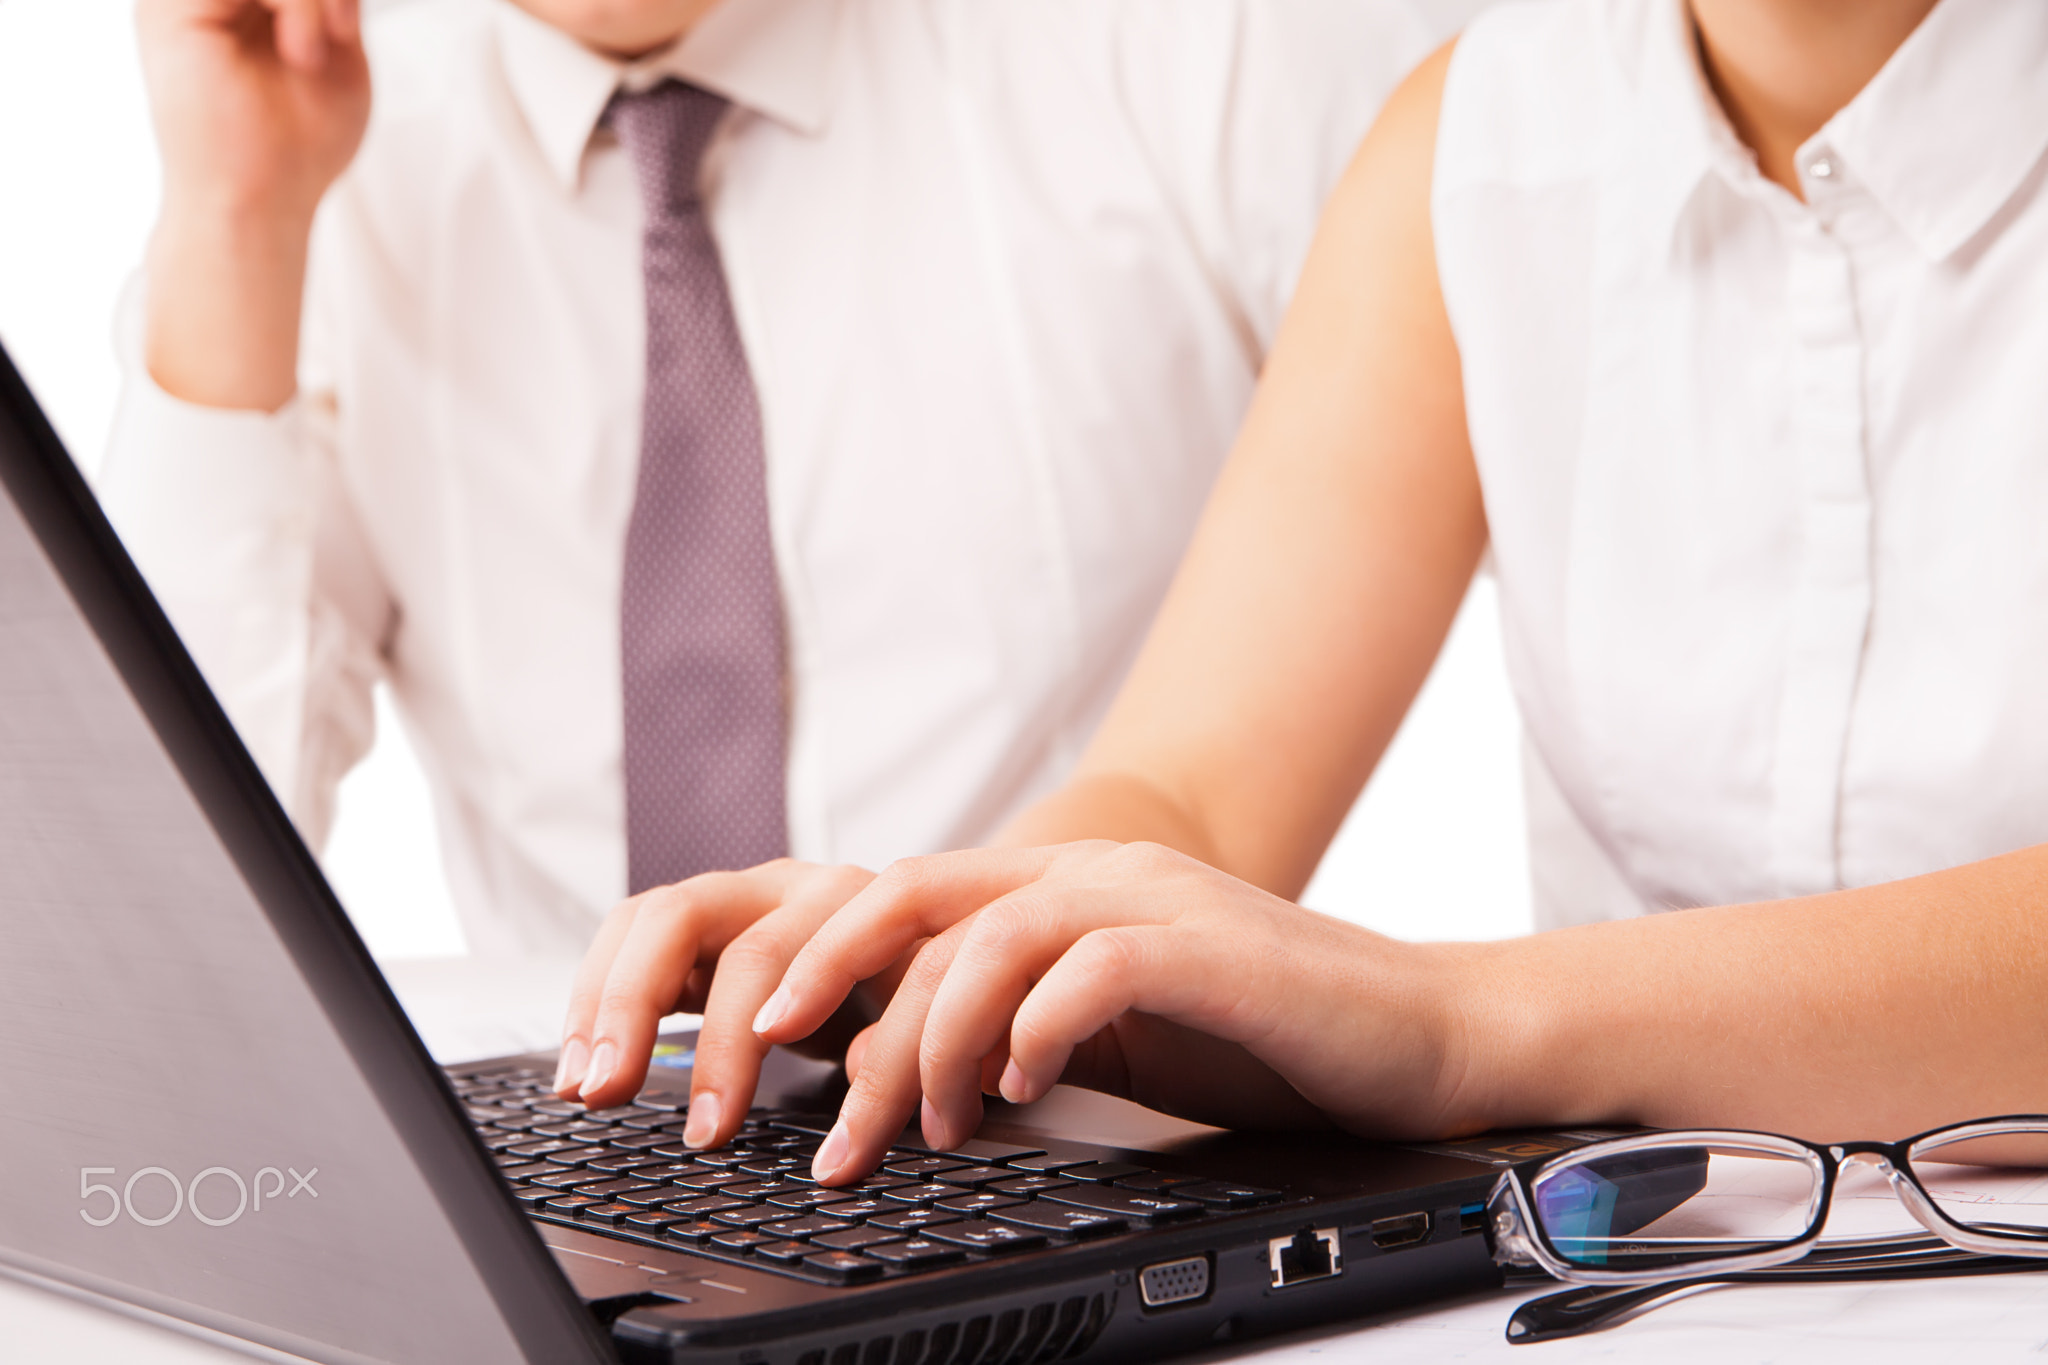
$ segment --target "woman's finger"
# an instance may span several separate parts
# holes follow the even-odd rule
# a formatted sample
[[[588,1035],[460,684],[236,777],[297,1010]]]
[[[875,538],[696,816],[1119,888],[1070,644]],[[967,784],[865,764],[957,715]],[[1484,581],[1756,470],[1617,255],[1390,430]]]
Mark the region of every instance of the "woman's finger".
[[[705,1004],[696,1052],[685,1144],[695,1148],[718,1146],[730,1138],[747,1114],[758,1081],[761,1063],[770,1046],[752,1031],[752,1021],[781,980],[790,962],[823,923],[872,880],[874,875],[859,867],[812,868],[786,885],[782,904],[738,934],[720,954]]]
[[[563,1028],[563,1036],[553,1088],[558,1096],[570,1099],[580,1087],[589,1061],[589,1038],[595,1021],[605,982],[621,944],[625,941],[642,900],[635,898],[617,905],[606,917],[579,967],[573,984]]]
[[[692,972],[717,956],[741,931],[778,906],[799,865],[783,860],[743,872],[711,872],[641,895],[627,933],[613,955],[599,992],[588,1040],[589,1060],[577,1095],[587,1106],[602,1107],[630,1099],[642,1083],[660,1019],[673,1011]]]
[[[973,1135],[983,1116],[984,1063],[992,1054],[1007,1053],[1011,1021],[1035,983],[1085,934],[1109,924],[1162,913],[1112,889],[1106,893],[1087,878],[1076,886],[1073,878],[1035,883],[994,901],[951,931],[960,938],[951,963],[925,1011],[920,1052],[920,1079],[925,1105],[925,1136],[934,1146],[949,1148]]]
[[[866,1031],[858,1067],[831,1132],[813,1158],[813,1176],[822,1184],[842,1184],[873,1169],[920,1107],[920,1044],[926,1009],[958,946],[959,934],[951,932],[930,939],[911,963],[881,1019]]]
[[[761,1011],[753,1028],[771,1042],[786,1042],[812,1031],[831,1015],[855,984],[881,973],[919,939],[939,935],[1000,896],[1038,879],[1075,845],[1060,849],[978,850],[901,860],[891,865],[814,936],[791,965],[780,986]]]
[[[1182,1023],[1231,1042],[1231,1015],[1250,987],[1242,953],[1206,934],[1171,925],[1101,927],[1078,938],[1028,993],[1012,1019],[1009,1032],[1010,1061],[999,1087],[1004,1098],[1018,1104],[1037,1099],[1059,1081],[1075,1048],[1133,1009]]]

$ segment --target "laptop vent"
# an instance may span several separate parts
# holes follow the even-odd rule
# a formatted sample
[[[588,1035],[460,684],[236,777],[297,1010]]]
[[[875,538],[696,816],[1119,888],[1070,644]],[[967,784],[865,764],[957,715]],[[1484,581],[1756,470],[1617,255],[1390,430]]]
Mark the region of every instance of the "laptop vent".
[[[1077,1357],[1092,1345],[1107,1324],[1115,1297],[1098,1294],[1037,1305],[867,1340],[807,1351],[798,1358],[797,1365],[1039,1365]]]

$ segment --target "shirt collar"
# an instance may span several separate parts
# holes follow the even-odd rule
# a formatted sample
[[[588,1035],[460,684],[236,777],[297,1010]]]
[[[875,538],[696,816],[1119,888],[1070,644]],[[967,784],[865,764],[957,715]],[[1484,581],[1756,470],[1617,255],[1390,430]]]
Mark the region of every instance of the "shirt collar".
[[[1797,164],[1806,166],[1826,152],[1842,173],[1855,179],[1929,260],[1943,260],[1978,233],[2019,188],[2048,149],[2048,7],[2036,0],[1942,0],[1872,81],[1801,149]],[[1753,156],[1726,120],[1700,66],[1696,35],[1684,0],[1642,5],[1617,0],[1608,8],[1633,115],[1624,119],[1612,146],[1624,182],[1633,182],[1652,223],[1676,237],[1703,182],[1713,175],[1738,188],[1763,184]]]
[[[505,0],[497,0],[495,8],[499,45],[507,81],[550,169],[571,191],[578,185],[583,154],[616,89],[643,89],[671,76],[690,82],[807,135],[822,133],[828,122],[831,71],[836,44],[840,0],[722,0],[683,39],[668,48],[630,63],[604,57]]]
[[[1862,185],[1929,260],[1943,260],[1977,235],[2017,191],[2048,149],[2048,5],[2038,0],[1941,0],[1871,83],[1802,150],[1800,165],[1825,152]]]

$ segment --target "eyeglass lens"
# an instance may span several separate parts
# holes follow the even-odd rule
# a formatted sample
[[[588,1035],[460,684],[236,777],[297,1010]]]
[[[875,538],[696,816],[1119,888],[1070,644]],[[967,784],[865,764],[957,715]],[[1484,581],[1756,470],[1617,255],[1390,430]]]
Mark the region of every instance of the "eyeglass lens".
[[[1573,1265],[1610,1270],[1641,1270],[1774,1249],[1805,1236],[1818,1212],[1822,1174],[1803,1151],[1741,1147],[1693,1146],[1641,1149],[1567,1163],[1542,1173],[1533,1184],[1537,1219],[1556,1252]]]
[[[1937,1133],[1910,1148],[1908,1157],[1915,1176],[1941,1213],[1961,1224],[1982,1230],[2048,1238],[2048,1133],[2034,1132],[1984,1136],[1946,1137]]]

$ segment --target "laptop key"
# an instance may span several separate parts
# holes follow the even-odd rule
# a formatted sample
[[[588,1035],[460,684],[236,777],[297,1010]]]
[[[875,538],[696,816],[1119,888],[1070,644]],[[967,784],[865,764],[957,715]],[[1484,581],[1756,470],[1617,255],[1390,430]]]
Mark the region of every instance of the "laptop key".
[[[1064,1236],[1085,1237],[1124,1231],[1128,1222],[1122,1217],[1078,1207],[1037,1201],[991,1212],[990,1217],[998,1222]]]
[[[590,1123],[582,1120],[574,1120],[535,1126],[530,1131],[537,1137],[577,1139],[588,1141],[603,1136],[610,1131],[607,1125]]]
[[[962,1191],[950,1185],[932,1183],[893,1188],[881,1192],[884,1198],[906,1204],[920,1204],[931,1203],[958,1195]]]
[[[818,1207],[816,1211],[827,1216],[847,1221],[862,1220],[902,1209],[904,1205],[879,1197],[832,1202]]]
[[[769,1206],[743,1205],[738,1207],[718,1211],[711,1214],[712,1220],[728,1226],[752,1229],[767,1223],[785,1220],[788,1216],[788,1211]]]
[[[1089,1185],[1078,1185],[1068,1189],[1050,1191],[1041,1197],[1045,1201],[1081,1207],[1136,1221],[1153,1222],[1198,1216],[1205,1211],[1202,1205],[1192,1200],[1163,1195],[1154,1195]]]
[[[1128,1163],[1109,1161],[1097,1161],[1063,1168],[1061,1174],[1069,1179],[1105,1183],[1155,1174],[1145,1168]]]
[[[797,1212],[805,1212],[824,1205],[861,1202],[848,1198],[845,1191],[818,1187],[798,1187],[768,1197],[767,1202]]]
[[[1055,1153],[1040,1153],[1008,1159],[1004,1164],[1015,1170],[1033,1173],[1046,1173],[1064,1170],[1073,1167],[1093,1164],[1093,1158],[1077,1155],[1062,1155]]]
[[[657,1208],[667,1206],[677,1201],[679,1193],[671,1186],[651,1185],[635,1191],[625,1192],[613,1196],[617,1202],[627,1203],[638,1208]]]
[[[627,1229],[650,1235],[660,1235],[676,1224],[694,1221],[691,1217],[656,1208],[637,1210],[626,1218],[624,1225]]]
[[[629,1178],[599,1182],[579,1187],[579,1192],[609,1198],[617,1198],[629,1193],[658,1192],[662,1187],[656,1184]]]
[[[630,1173],[643,1180],[662,1178],[643,1174],[649,1168],[663,1163],[643,1157],[619,1155],[602,1157],[588,1163],[587,1169],[622,1176]]]
[[[801,1265],[843,1283],[850,1283],[879,1277],[885,1271],[883,1263],[858,1253],[842,1251],[829,1251],[805,1257]]]
[[[557,1115],[565,1117],[581,1117],[586,1111],[582,1105],[556,1099],[537,1100],[529,1107],[536,1113]]]
[[[866,1248],[866,1254],[879,1261],[906,1270],[923,1269],[964,1259],[966,1253],[959,1248],[924,1238],[874,1245]]]
[[[1177,1188],[1172,1192],[1177,1197],[1196,1200],[1211,1207],[1222,1208],[1234,1208],[1247,1207],[1279,1200],[1282,1196],[1279,1191],[1218,1181],[1188,1184]]]
[[[972,1166],[945,1173],[933,1177],[938,1182],[965,1188],[976,1188],[1015,1176],[1015,1172],[1000,1167],[986,1166]]]
[[[1046,1155],[1042,1149],[1022,1146],[978,1138],[974,1138],[959,1144],[954,1150],[959,1156],[970,1157],[981,1162],[991,1164],[1012,1164],[1016,1159]]]
[[[759,1232],[748,1230],[725,1230],[709,1238],[709,1244],[726,1250],[744,1253],[752,1250],[758,1246],[777,1240]]]
[[[600,1159],[609,1154],[602,1147],[586,1145],[573,1145],[542,1154],[543,1158],[551,1163],[563,1166],[581,1166],[592,1160]]]
[[[605,1202],[600,1199],[588,1196],[570,1194],[547,1199],[542,1206],[547,1211],[563,1214],[575,1213],[581,1210]]]
[[[908,1176],[923,1180],[943,1172],[967,1169],[976,1163],[943,1156],[926,1156],[888,1164],[884,1169],[893,1174]]]
[[[819,1215],[810,1216],[769,1223],[762,1226],[762,1230],[780,1238],[789,1239],[803,1239],[826,1233],[849,1231],[856,1225],[845,1220]]]
[[[1006,1208],[1022,1204],[1023,1199],[990,1191],[978,1191],[938,1201],[937,1207],[964,1214],[979,1214],[992,1210]]]
[[[733,1230],[705,1219],[693,1219],[688,1221],[674,1224],[665,1229],[663,1235],[668,1239],[691,1245],[700,1245],[713,1236]]]
[[[745,1201],[715,1196],[707,1196],[693,1199],[673,1201],[663,1206],[674,1212],[689,1214],[701,1217],[707,1217],[715,1213],[750,1207]]]
[[[615,1149],[638,1152],[667,1147],[675,1141],[674,1135],[662,1133],[627,1133],[608,1138],[608,1145]]]
[[[984,1188],[1008,1194],[1026,1197],[1039,1194],[1049,1190],[1062,1188],[1075,1183],[1055,1175],[1030,1175],[994,1182]]]
[[[531,1209],[538,1209],[548,1200],[559,1196],[560,1191],[543,1187],[523,1186],[513,1189],[513,1197],[525,1207]]]
[[[754,1246],[753,1254],[756,1258],[779,1264],[792,1265],[802,1261],[805,1257],[814,1253],[816,1249],[805,1242],[786,1240],[768,1240]]]
[[[584,1219],[606,1223],[615,1226],[623,1224],[628,1218],[643,1213],[643,1209],[621,1202],[609,1202],[594,1205],[581,1210],[578,1216]]]
[[[603,1174],[581,1169],[550,1166],[548,1173],[530,1178],[528,1183],[562,1192],[577,1186],[604,1182],[606,1178]]]
[[[521,1181],[531,1177],[557,1171],[561,1169],[544,1162],[517,1162],[516,1164],[500,1166],[500,1174],[508,1180]]]
[[[942,1223],[960,1221],[960,1216],[947,1210],[932,1208],[909,1208],[902,1211],[875,1216],[865,1220],[869,1226],[908,1232],[922,1229]]]
[[[680,1189],[709,1193],[722,1190],[735,1185],[757,1183],[742,1172],[709,1170],[670,1179],[667,1183]]]
[[[932,1226],[925,1230],[925,1236],[932,1240],[985,1252],[1004,1252],[1028,1249],[1043,1246],[1046,1240],[1043,1234],[1005,1224],[974,1219]]]
[[[1116,1179],[1112,1183],[1118,1188],[1149,1193],[1171,1191],[1178,1195],[1182,1187],[1206,1182],[1207,1178],[1194,1176],[1159,1172],[1147,1172],[1141,1175]]]
[[[843,1230],[822,1233],[813,1237],[812,1241],[817,1247],[830,1250],[860,1251],[880,1244],[907,1239],[907,1233],[872,1227],[850,1227]]]

